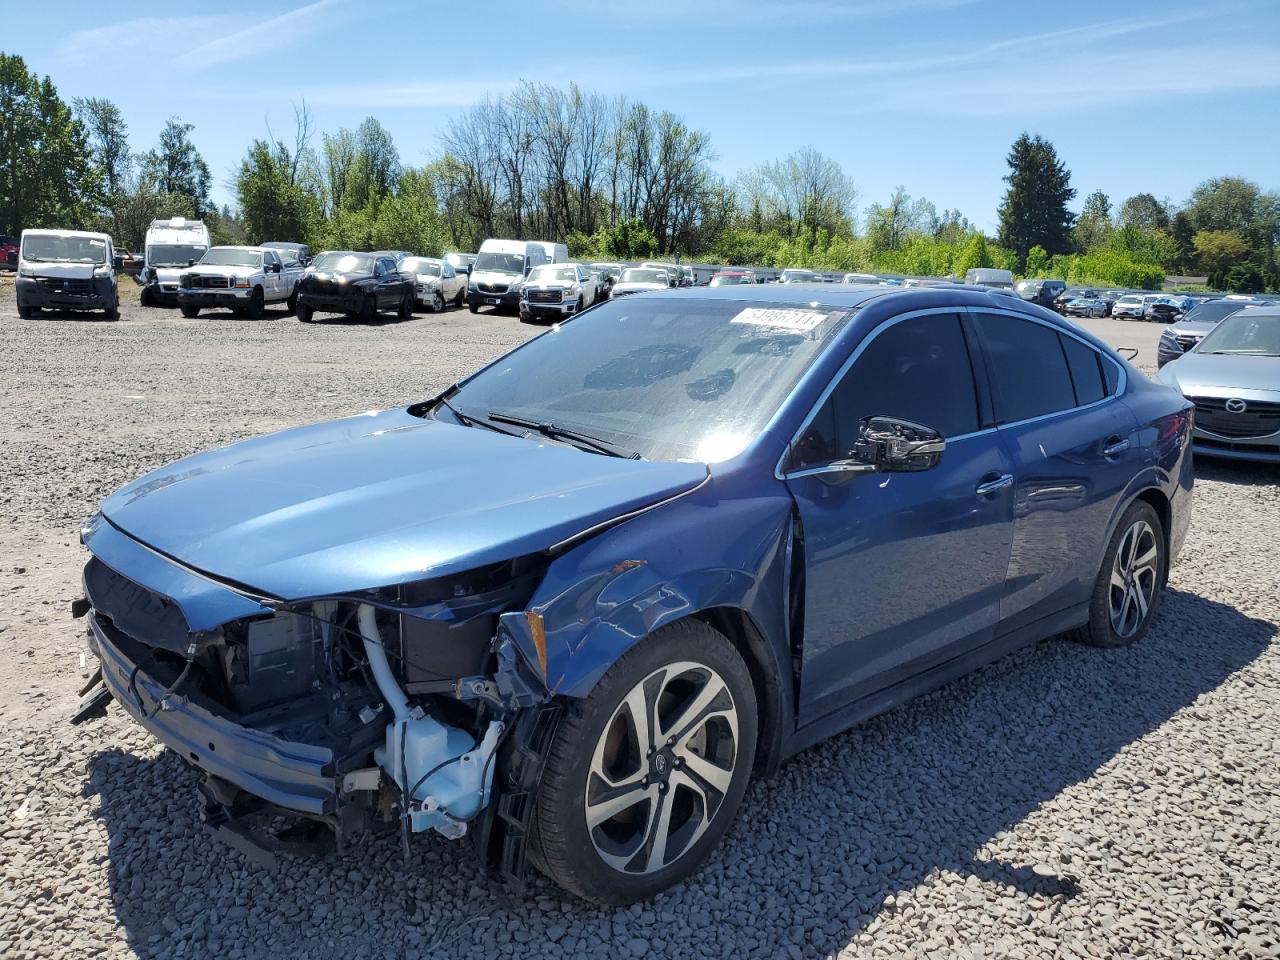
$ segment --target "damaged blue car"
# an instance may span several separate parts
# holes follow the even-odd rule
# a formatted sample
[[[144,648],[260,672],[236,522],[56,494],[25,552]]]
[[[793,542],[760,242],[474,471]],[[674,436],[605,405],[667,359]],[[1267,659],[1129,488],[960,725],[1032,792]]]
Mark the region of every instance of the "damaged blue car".
[[[1064,632],[1101,647],[1134,642],[1148,629],[1189,522],[1191,406],[1174,391],[1145,379],[1103,343],[1042,307],[975,288],[777,287],[661,291],[603,304],[550,329],[437,396],[411,406],[286,431],[177,461],[113,493],[83,528],[85,598],[76,604],[101,668],[74,720],[101,715],[111,699],[200,772],[204,820],[213,832],[258,860],[397,830],[408,854],[417,833],[468,838],[493,874],[520,879],[530,862],[568,890],[597,902],[626,903],[652,896],[695,871],[731,825],[750,776],[771,774],[788,755],[1027,643]]]

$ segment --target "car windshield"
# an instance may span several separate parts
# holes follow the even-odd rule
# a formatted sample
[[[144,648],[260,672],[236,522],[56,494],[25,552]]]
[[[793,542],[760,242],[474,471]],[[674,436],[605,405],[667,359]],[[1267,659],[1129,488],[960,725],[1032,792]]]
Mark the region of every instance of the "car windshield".
[[[736,455],[758,436],[808,366],[852,314],[853,310],[701,299],[624,299],[607,303],[531,341],[466,381],[450,402],[464,416],[483,418],[495,412],[570,429],[639,453],[647,459],[721,461]]]
[[[1242,311],[1223,320],[1201,340],[1197,352],[1201,354],[1230,354],[1273,357],[1280,357],[1280,315],[1270,312]]]
[[[1200,304],[1191,310],[1184,318],[1184,322],[1195,322],[1200,321],[1212,323],[1217,323],[1226,317],[1238,312],[1248,304],[1239,301],[1217,300]]]
[[[493,272],[519,275],[523,274],[525,264],[524,257],[519,254],[483,252],[478,255],[473,269],[477,272]]]
[[[575,269],[571,267],[539,267],[530,272],[529,278],[530,282],[576,281],[577,277]]]
[[[621,283],[656,283],[663,284],[667,283],[667,275],[665,271],[645,268],[631,268],[623,271],[621,277]]]
[[[337,253],[324,253],[317,257],[312,264],[313,271],[320,273],[340,273],[371,274],[373,270],[374,258],[367,254]]]
[[[209,250],[200,261],[200,265],[255,267],[259,266],[262,260],[262,254],[256,251],[231,248],[215,248]]]
[[[209,249],[203,245],[175,244],[157,244],[146,247],[146,260],[152,267],[179,266],[186,266],[192,261],[199,262]]]
[[[744,276],[736,276],[730,275],[728,276],[713,276],[710,282],[710,286],[734,285],[739,284],[747,284],[751,283],[750,279]]]
[[[802,271],[784,270],[782,276],[783,280],[796,281],[804,281],[817,279],[817,275],[808,271]]]
[[[1017,292],[1036,292],[1040,290],[1042,286],[1041,282],[1035,281],[1024,280],[1019,282],[1016,286]]]
[[[22,259],[29,261],[41,261],[87,263],[106,263],[107,245],[104,239],[76,236],[44,235],[29,235],[23,238],[22,247]]]
[[[410,257],[400,263],[400,271],[420,276],[437,277],[442,277],[442,266],[440,262],[428,258]]]
[[[612,278],[616,280],[620,275],[622,269],[620,265],[616,264],[600,263],[591,263],[591,269],[599,271],[605,276]]]

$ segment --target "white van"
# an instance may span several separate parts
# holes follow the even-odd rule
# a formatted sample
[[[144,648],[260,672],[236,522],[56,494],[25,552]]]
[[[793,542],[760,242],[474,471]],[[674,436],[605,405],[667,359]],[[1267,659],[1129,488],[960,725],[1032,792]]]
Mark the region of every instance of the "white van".
[[[533,267],[550,262],[564,262],[567,258],[567,248],[562,244],[545,244],[540,242],[499,239],[487,239],[481,244],[469,278],[467,300],[470,312],[476,313],[481,306],[506,307],[518,312],[521,284]],[[552,260],[548,247],[558,247],[563,253],[563,260]]]
[[[118,319],[118,292],[116,272],[122,267],[110,237],[101,233],[47,229],[30,229],[22,231],[17,262],[16,296],[18,316],[25,318],[39,315],[43,309],[66,310],[102,310],[110,321]]]
[[[199,262],[211,245],[210,231],[202,221],[175,217],[153,220],[145,236],[144,266],[137,279],[143,286],[141,301],[143,306],[176,306],[181,275],[190,266]]]
[[[965,272],[964,284],[979,285],[996,288],[1013,290],[1014,286],[1012,271],[992,268],[971,268]]]

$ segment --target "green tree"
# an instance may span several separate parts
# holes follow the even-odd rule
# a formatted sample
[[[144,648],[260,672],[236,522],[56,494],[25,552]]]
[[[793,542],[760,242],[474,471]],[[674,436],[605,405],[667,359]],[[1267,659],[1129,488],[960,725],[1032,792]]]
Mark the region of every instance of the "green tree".
[[[1050,258],[1042,246],[1035,245],[1028,251],[1024,274],[1027,277],[1045,278],[1049,272],[1050,266]]]
[[[1154,230],[1166,230],[1170,221],[1169,211],[1166,206],[1149,193],[1140,193],[1128,198],[1120,207],[1118,219],[1122,226],[1129,225],[1140,228]]]
[[[1066,207],[1077,193],[1070,185],[1070,174],[1052,146],[1047,140],[1024,133],[1015,141],[1007,158],[1010,173],[1004,178],[1009,185],[999,211],[999,243],[1013,251],[1018,269],[1025,267],[1027,254],[1032,246],[1039,245],[1050,254],[1068,252],[1071,247],[1071,233],[1074,217]]]
[[[1178,211],[1171,221],[1170,238],[1174,247],[1174,256],[1173,265],[1178,271],[1185,273],[1195,268],[1195,250],[1193,240],[1195,231],[1188,214],[1184,211]]]
[[[1254,294],[1263,292],[1265,288],[1265,281],[1262,271],[1253,263],[1236,264],[1228,270],[1224,279],[1223,287],[1231,292]]]
[[[157,192],[185,199],[189,208],[185,214],[195,218],[201,218],[212,209],[209,200],[212,179],[208,166],[190,139],[194,126],[183,122],[178,117],[171,117],[161,132],[157,147],[144,156],[143,165],[147,175],[154,182]]]
[[[1268,248],[1280,240],[1280,198],[1274,194],[1262,192],[1258,185],[1242,178],[1228,176],[1205,181],[1194,189],[1185,210],[1195,231],[1231,231],[1237,233],[1255,250]]]
[[[1193,239],[1193,243],[1198,261],[1208,275],[1210,286],[1221,289],[1231,268],[1247,260],[1250,250],[1248,243],[1238,232],[1227,230],[1203,230],[1196,233]]]
[[[319,198],[296,180],[292,171],[296,169],[291,152],[280,142],[272,146],[261,140],[254,140],[240,165],[235,182],[236,195],[247,234],[256,242],[274,239],[298,239],[309,237],[320,212]]]
[[[446,232],[438,214],[432,179],[428,172],[410,168],[399,172],[397,192],[384,199],[378,207],[372,223],[372,246],[381,249],[405,249],[418,255],[441,256],[446,242]]]
[[[660,245],[656,237],[639,218],[620,222],[612,228],[607,228],[601,232],[600,249],[607,255],[618,259],[631,260],[645,259],[656,254]]]
[[[76,98],[73,102],[75,112],[86,131],[93,158],[101,172],[109,205],[123,187],[132,165],[128,134],[128,127],[119,108],[110,100],[103,98]]]
[[[1086,252],[1099,248],[1107,241],[1114,228],[1111,218],[1111,205],[1108,195],[1100,190],[1096,190],[1086,197],[1083,208],[1074,228],[1075,245],[1077,249]]]
[[[993,262],[986,238],[982,233],[978,232],[971,237],[957,258],[953,261],[952,272],[957,276],[962,278],[969,269],[984,268],[992,267]]]
[[[906,241],[910,232],[918,226],[918,219],[921,211],[912,204],[911,198],[903,186],[898,186],[886,205],[874,203],[866,211],[867,220],[866,235],[871,251],[899,250]]]
[[[0,232],[14,234],[28,227],[54,226],[75,228],[85,224],[101,194],[102,177],[93,162],[85,131],[48,77],[41,78],[28,70],[22,57],[0,53]]]
[[[1176,258],[1176,246],[1170,236],[1162,230],[1140,227],[1127,223],[1112,234],[1107,243],[1107,248],[1123,254],[1134,262],[1171,266]]]

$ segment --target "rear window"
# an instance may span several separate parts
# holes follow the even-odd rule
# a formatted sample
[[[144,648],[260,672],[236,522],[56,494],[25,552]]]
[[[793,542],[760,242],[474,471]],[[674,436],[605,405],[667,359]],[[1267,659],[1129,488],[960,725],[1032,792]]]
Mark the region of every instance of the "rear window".
[[[1075,390],[1057,331],[1043,324],[999,314],[979,314],[975,319],[982,334],[999,404],[999,420],[1004,423],[1020,421],[1069,409],[1075,406]]]

